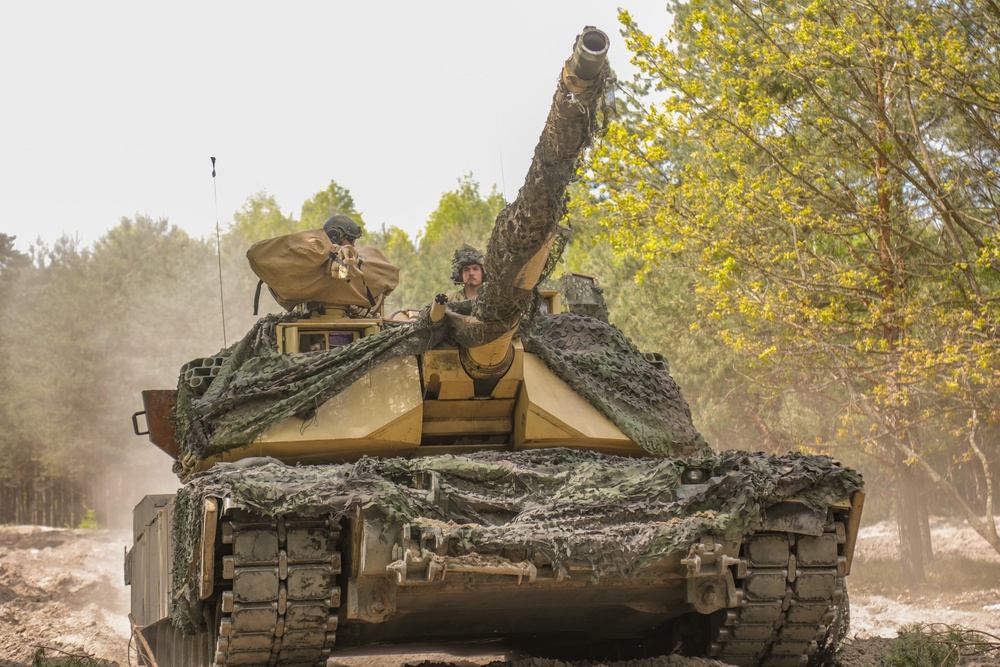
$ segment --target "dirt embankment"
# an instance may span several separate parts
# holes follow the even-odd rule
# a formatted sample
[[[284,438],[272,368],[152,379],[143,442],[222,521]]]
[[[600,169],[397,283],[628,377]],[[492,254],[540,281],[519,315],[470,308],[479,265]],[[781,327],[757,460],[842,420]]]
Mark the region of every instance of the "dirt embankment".
[[[0,667],[30,665],[32,655],[41,646],[118,661],[123,667],[127,664],[129,596],[123,578],[123,562],[124,550],[131,537],[128,531],[74,530],[24,526],[0,526]]]
[[[123,585],[123,553],[131,538],[127,531],[90,531],[21,526],[0,526],[0,667],[28,667],[38,646],[114,661],[123,667],[129,664],[128,589]],[[1000,556],[962,522],[935,520],[932,527],[937,558],[928,567],[928,582],[918,585],[902,581],[895,555],[897,542],[894,524],[882,523],[863,528],[850,580],[852,609],[851,641],[840,656],[840,667],[862,667],[875,664],[900,627],[915,623],[943,623],[959,625],[1000,636]],[[424,662],[448,663],[465,667],[486,663],[499,657],[454,658],[437,654],[414,654],[388,657],[338,657],[331,660],[330,667],[393,667]],[[617,667],[704,667],[721,663],[675,657],[638,661]],[[510,667],[556,667],[559,662],[534,660],[517,662]]]

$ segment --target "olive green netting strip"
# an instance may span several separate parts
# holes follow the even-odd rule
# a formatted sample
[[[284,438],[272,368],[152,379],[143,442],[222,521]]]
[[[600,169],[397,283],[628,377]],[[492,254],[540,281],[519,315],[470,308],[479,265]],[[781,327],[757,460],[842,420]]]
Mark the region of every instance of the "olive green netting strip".
[[[366,458],[351,464],[291,467],[265,457],[234,464],[220,464],[195,476],[179,491],[174,516],[174,560],[171,616],[176,626],[193,631],[201,619],[194,575],[196,550],[205,498],[227,496],[250,511],[273,517],[355,517],[355,512],[396,525],[407,523],[442,531],[454,557],[473,554],[498,556],[514,546],[557,567],[589,567],[596,578],[632,576],[654,562],[686,553],[705,534],[735,541],[748,530],[760,527],[766,508],[794,494],[812,509],[823,509],[863,487],[859,473],[836,466],[827,457],[794,455],[776,457],[733,451],[692,459],[636,459],[563,448],[515,452],[485,451],[467,455],[415,458]],[[685,467],[698,464],[710,470],[712,477],[703,491],[680,498],[673,492]],[[438,475],[438,503],[430,501],[426,475]]]

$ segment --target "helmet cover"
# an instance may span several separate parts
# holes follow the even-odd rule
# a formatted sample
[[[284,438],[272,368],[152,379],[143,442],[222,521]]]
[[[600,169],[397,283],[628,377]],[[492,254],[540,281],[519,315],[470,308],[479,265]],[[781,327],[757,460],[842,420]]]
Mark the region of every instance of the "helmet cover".
[[[482,253],[473,247],[467,244],[463,244],[463,246],[455,251],[452,262],[452,281],[457,284],[464,284],[462,277],[462,268],[466,266],[476,264],[483,268],[483,279],[485,282],[485,259]]]

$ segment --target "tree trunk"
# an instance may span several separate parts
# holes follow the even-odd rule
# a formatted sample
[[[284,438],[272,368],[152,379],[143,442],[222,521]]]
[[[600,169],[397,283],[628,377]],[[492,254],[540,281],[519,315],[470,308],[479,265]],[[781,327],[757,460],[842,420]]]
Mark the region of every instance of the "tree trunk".
[[[921,533],[921,540],[923,547],[923,559],[925,564],[931,564],[934,560],[933,542],[929,522],[929,504],[927,494],[919,494],[919,517]],[[915,475],[920,475],[919,471],[914,470]]]
[[[971,526],[1000,555],[1000,538],[994,518],[994,504],[992,480],[993,476],[992,468],[988,459],[979,447],[973,446],[981,461],[986,481],[985,516],[978,513],[968,505],[956,487],[940,475],[926,460],[904,443],[897,440],[893,443],[898,452],[894,460],[908,460],[913,462],[943,495],[950,500],[954,507],[958,509]]]
[[[921,529],[919,508],[920,490],[920,480],[912,469],[898,453],[895,458],[895,465],[897,476],[898,523],[900,543],[900,560],[905,584],[925,582],[923,534]]]

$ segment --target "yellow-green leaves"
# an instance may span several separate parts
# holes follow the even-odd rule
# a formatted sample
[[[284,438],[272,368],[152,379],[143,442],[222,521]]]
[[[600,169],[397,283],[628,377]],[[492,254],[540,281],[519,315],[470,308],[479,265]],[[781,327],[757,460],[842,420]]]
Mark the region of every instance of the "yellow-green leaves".
[[[754,381],[779,395],[779,378],[823,393],[861,441],[911,428],[941,434],[974,405],[1000,421],[1000,384],[990,373],[1000,368],[995,337],[1000,327],[1000,245],[998,241],[1000,81],[996,43],[1000,43],[1000,19],[974,1],[963,5],[891,0],[848,6],[834,0],[795,3],[694,0],[671,5],[676,17],[669,45],[644,33],[625,15],[626,39],[649,86],[666,96],[633,104],[590,156],[586,173],[602,196],[586,210],[601,217],[617,253],[636,252],[644,261],[641,271],[664,267],[691,275],[699,320],[686,327],[693,333],[714,332],[753,373]]]

